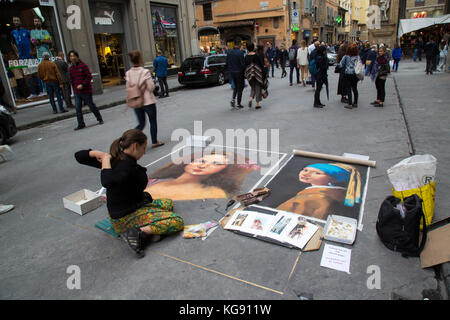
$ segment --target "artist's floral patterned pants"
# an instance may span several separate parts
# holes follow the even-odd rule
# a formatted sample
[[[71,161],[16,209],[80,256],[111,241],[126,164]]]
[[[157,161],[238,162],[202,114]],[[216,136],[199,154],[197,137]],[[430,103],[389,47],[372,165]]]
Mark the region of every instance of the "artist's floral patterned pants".
[[[150,227],[152,234],[161,235],[167,235],[181,231],[184,227],[184,222],[182,218],[173,212],[173,201],[169,199],[156,199],[151,203],[126,216],[119,219],[114,219],[110,218],[113,227],[116,233],[120,234],[133,227],[141,228],[144,227]]]

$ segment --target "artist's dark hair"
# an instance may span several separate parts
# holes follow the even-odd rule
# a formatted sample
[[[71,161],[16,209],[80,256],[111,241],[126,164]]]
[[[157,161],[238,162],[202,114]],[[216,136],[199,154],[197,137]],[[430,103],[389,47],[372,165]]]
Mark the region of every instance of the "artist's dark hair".
[[[229,195],[235,195],[240,192],[241,187],[244,177],[253,169],[250,169],[245,165],[239,163],[238,155],[225,152],[211,152],[207,154],[191,154],[190,159],[190,164],[195,160],[207,155],[223,155],[229,158],[232,157],[233,164],[228,164],[226,168],[220,172],[214,174],[200,182],[205,187],[218,187],[225,191]],[[151,179],[175,179],[181,176],[185,171],[185,167],[189,164],[187,163],[176,164],[172,162],[168,164],[152,173],[149,177]]]
[[[251,52],[255,50],[255,46],[254,43],[248,43],[247,46],[248,51]]]
[[[71,50],[68,54],[68,56],[69,58],[72,53],[78,58],[79,58],[79,55],[77,51],[73,50]]]
[[[118,161],[121,161],[125,160],[127,156],[124,152],[125,149],[129,148],[132,144],[137,143],[138,145],[142,145],[147,142],[147,136],[141,131],[136,129],[132,129],[127,131],[119,138],[115,140],[112,144],[110,148],[110,153],[112,157],[112,168],[116,165]]]

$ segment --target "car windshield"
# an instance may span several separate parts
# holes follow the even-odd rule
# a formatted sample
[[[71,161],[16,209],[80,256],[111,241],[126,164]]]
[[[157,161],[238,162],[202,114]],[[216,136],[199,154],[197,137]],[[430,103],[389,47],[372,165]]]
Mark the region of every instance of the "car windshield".
[[[205,58],[201,57],[197,57],[199,58],[193,58],[187,59],[183,62],[182,67],[187,68],[203,68]]]

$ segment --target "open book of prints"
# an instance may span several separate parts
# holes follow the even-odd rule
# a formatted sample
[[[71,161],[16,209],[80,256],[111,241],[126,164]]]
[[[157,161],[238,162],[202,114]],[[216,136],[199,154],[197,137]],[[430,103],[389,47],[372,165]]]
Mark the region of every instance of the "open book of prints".
[[[303,249],[309,241],[318,230],[317,226],[307,221],[304,217],[297,214],[286,212],[280,212],[275,215],[264,214],[260,212],[243,210],[237,210],[226,224],[225,229],[235,231],[256,237],[267,238],[283,244],[287,244],[298,248]]]

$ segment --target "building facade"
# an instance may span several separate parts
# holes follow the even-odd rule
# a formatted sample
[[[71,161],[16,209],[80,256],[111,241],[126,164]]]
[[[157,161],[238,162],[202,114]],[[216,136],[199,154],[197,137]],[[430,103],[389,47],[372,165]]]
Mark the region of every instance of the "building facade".
[[[402,18],[410,19],[413,18],[415,19],[420,18],[427,18],[438,17],[448,13],[448,7],[449,5],[448,0],[406,0],[406,4],[405,17]]]
[[[235,39],[238,38],[242,40],[244,44],[251,42],[262,44],[270,41],[274,46],[278,46],[283,43],[288,44],[291,38],[291,23],[289,1],[285,0],[264,1],[246,0],[210,0],[208,1],[200,0],[195,1],[196,9],[195,13],[199,44],[201,51],[210,52],[212,48],[223,47],[231,48]]]
[[[0,46],[3,57],[3,65],[0,69],[0,74],[9,95],[9,100],[19,107],[23,107],[49,101],[42,93],[45,89],[36,75],[36,69],[41,60],[43,51],[49,51],[54,58],[61,51],[66,54],[73,49],[79,53],[80,57],[89,67],[93,75],[94,93],[101,93],[104,87],[123,84],[126,70],[132,67],[127,54],[133,50],[139,50],[143,53],[144,66],[151,68],[158,49],[169,60],[169,73],[176,73],[184,58],[198,52],[197,36],[195,27],[194,8],[193,0],[161,0],[157,1],[145,0],[18,0],[13,3],[1,2],[0,7],[1,22],[0,27],[1,39]],[[34,25],[38,17],[42,22],[42,28],[38,29]],[[17,21],[21,19],[21,28],[15,26],[13,20]],[[33,34],[40,39],[47,39],[44,43],[33,38]]]
[[[399,5],[400,1],[384,0],[370,0],[369,5],[369,9],[368,24],[368,40],[372,43],[383,43],[392,49],[397,42],[398,27],[399,21]],[[371,5],[379,8],[380,15],[376,18],[375,10],[371,10]]]

